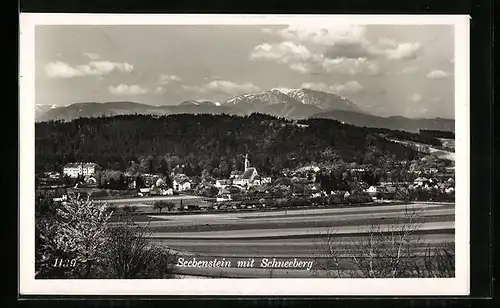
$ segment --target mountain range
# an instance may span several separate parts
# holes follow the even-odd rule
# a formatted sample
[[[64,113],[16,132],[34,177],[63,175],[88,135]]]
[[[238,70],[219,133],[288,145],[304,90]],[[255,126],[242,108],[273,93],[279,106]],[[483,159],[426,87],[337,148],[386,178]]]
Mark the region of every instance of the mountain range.
[[[427,119],[413,119],[402,117],[383,117],[372,115],[360,108],[354,103],[345,97],[330,93],[308,89],[275,89],[258,93],[249,93],[233,97],[224,102],[200,101],[190,100],[181,102],[177,105],[164,105],[156,106],[126,101],[108,102],[104,103],[90,102],[76,103],[68,106],[60,107],[52,105],[36,105],[36,122],[55,120],[70,121],[77,118],[86,117],[95,117],[134,114],[169,115],[174,114],[215,114],[248,115],[252,113],[263,113],[295,120],[310,118],[323,118],[337,120],[344,123],[358,126],[383,128],[415,132],[419,129],[426,129],[454,131],[454,120],[441,118]]]

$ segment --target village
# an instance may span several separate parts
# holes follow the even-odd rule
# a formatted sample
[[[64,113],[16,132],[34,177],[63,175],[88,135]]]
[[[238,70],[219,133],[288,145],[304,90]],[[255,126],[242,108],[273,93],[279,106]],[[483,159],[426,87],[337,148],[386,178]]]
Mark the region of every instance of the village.
[[[181,202],[174,207],[178,210],[228,210],[282,207],[321,206],[390,203],[394,201],[434,201],[453,202],[455,190],[454,167],[431,155],[424,156],[421,160],[387,162],[387,173],[374,170],[369,166],[354,163],[346,164],[340,170],[327,165],[311,165],[291,170],[283,170],[281,176],[273,178],[259,174],[258,169],[251,164],[247,153],[244,157],[244,169],[232,171],[229,178],[213,178],[209,176],[190,177],[182,172],[182,166],[169,174],[136,174],[111,170],[102,170],[98,164],[91,162],[70,163],[64,166],[62,172],[52,171],[37,177],[37,189],[54,192],[51,196],[55,202],[63,202],[71,196],[89,196],[97,200],[111,200],[125,198],[138,200],[155,197],[159,200],[167,200],[173,196],[180,196]],[[188,202],[182,203],[183,198],[195,197],[201,197]]]

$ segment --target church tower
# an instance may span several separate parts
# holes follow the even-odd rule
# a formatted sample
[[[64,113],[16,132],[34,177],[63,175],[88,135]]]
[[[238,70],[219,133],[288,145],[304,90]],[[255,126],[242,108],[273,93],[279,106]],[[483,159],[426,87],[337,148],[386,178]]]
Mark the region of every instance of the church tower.
[[[249,168],[250,167],[248,158],[248,154],[245,155],[244,170],[245,170]]]

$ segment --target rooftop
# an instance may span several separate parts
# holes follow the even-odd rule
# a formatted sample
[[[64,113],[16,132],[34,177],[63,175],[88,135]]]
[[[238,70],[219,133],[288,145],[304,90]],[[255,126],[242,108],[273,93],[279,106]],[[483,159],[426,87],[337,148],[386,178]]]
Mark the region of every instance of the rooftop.
[[[247,168],[241,177],[241,179],[246,180],[250,180],[253,173],[257,171],[256,170],[255,167],[249,167],[251,168]]]
[[[186,181],[187,180],[189,180],[189,177],[187,175],[183,174],[178,174],[174,176],[173,179],[175,181],[178,183],[182,183]]]
[[[74,168],[82,166],[83,167],[93,167],[97,166],[97,164],[92,162],[81,162],[79,163],[69,163],[64,166],[66,168]]]

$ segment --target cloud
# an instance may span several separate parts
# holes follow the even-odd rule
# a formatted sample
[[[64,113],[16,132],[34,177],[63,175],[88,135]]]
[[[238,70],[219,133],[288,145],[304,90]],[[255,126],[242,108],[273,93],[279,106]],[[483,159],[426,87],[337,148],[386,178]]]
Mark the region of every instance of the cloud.
[[[260,90],[259,87],[249,82],[241,83],[237,83],[225,80],[215,80],[201,86],[197,86],[183,85],[182,88],[186,90],[191,91],[202,93],[212,92],[216,92],[233,95],[244,93],[254,92]]]
[[[285,41],[278,44],[268,44],[266,43],[256,46],[253,50],[250,55],[250,59],[269,59],[276,60],[280,63],[290,63],[296,61],[309,59],[311,56],[311,52],[303,45],[287,41]]]
[[[158,94],[166,93],[165,92],[165,88],[162,86],[158,86],[156,87],[154,92]]]
[[[168,83],[174,82],[178,82],[182,80],[178,77],[179,76],[164,74],[160,74],[158,82],[158,84],[163,85],[170,84]]]
[[[418,52],[421,48],[421,44],[419,43],[400,43],[402,44],[398,44],[395,48],[391,49],[384,50],[383,52],[388,59],[392,60],[413,59],[417,58]]]
[[[149,90],[146,88],[142,87],[138,85],[132,85],[120,84],[116,86],[109,86],[108,89],[111,94],[116,95],[138,95],[147,93]]]
[[[265,43],[254,47],[250,55],[250,59],[253,60],[259,59],[275,61],[280,64],[287,64],[291,69],[302,73],[308,73],[311,69],[311,64],[309,63],[316,55],[312,54],[306,46],[288,41],[285,41],[278,44],[271,44]]]
[[[410,96],[410,100],[414,102],[417,102],[421,101],[422,97],[421,95],[422,94],[416,93]]]
[[[303,74],[310,72],[311,68],[309,67],[311,66],[306,63],[293,63],[295,64],[290,64],[290,69],[297,71]]]
[[[407,60],[416,58],[421,47],[419,42],[409,42],[399,43],[390,38],[383,38],[374,43],[366,38],[366,27],[358,25],[336,25],[322,26],[301,24],[303,25],[291,25],[283,29],[272,29],[266,28],[261,31],[268,33],[273,33],[285,41],[278,43],[266,43],[255,46],[250,55],[250,59],[270,60],[280,64],[286,64],[290,69],[302,73],[337,73],[354,75],[359,74],[375,75],[380,73],[379,60]]]
[[[391,47],[395,47],[397,46],[397,42],[394,39],[390,38],[380,38],[379,41],[379,45],[384,46]]]
[[[339,94],[351,93],[355,93],[363,90],[363,86],[359,82],[355,81],[349,81],[344,84],[327,85],[323,83],[314,83],[308,82],[300,84],[303,89],[304,88],[321,91],[325,92],[329,92]]]
[[[374,75],[380,72],[379,66],[376,62],[368,60],[367,58],[359,58],[355,59],[343,58],[339,58],[337,59],[324,59],[321,64],[323,70],[329,73],[340,73],[353,75],[360,74]]]
[[[327,47],[326,51],[324,53],[325,57],[334,59],[339,58],[368,58],[372,59],[380,57],[380,52],[369,45],[369,43],[353,42],[339,42]]]
[[[366,27],[359,25],[324,25],[310,24],[306,24],[301,24],[289,25],[287,28],[276,30],[275,33],[285,40],[304,42],[308,42],[321,45],[330,45],[341,42],[356,42],[365,39]]]
[[[322,56],[333,59],[340,58],[374,58],[379,56],[379,52],[373,47],[366,37],[366,27],[359,25],[330,25],[326,26],[316,25],[291,25],[284,29],[276,31],[276,34],[283,39],[302,44],[308,43],[324,47],[325,49]]]
[[[450,74],[441,70],[433,70],[427,74],[426,77],[429,79],[443,79],[447,78]]]
[[[88,63],[83,65],[71,66],[64,62],[59,61],[55,62],[51,62],[45,65],[45,71],[48,77],[53,78],[70,78],[88,76],[100,76],[109,74],[114,71],[117,71],[127,73],[132,72],[134,68],[131,64],[127,63],[123,63],[106,61],[91,61]]]
[[[96,60],[100,59],[100,55],[99,55],[95,53],[93,53],[83,52],[82,55],[90,59],[91,60]]]
[[[291,25],[286,28],[277,30],[265,29],[265,33],[273,33],[284,40],[301,44],[308,43],[324,47],[323,57],[335,59],[340,58],[364,58],[373,59],[384,58],[390,60],[414,59],[418,56],[418,52],[421,48],[421,44],[417,42],[405,42],[399,43],[390,38],[382,38],[375,42],[371,42],[366,35],[366,26],[360,25],[328,25],[306,24],[300,24],[296,25]]]
[[[315,70],[319,70],[330,73],[341,73],[354,75],[360,73],[373,74],[377,74],[379,70],[378,64],[366,58],[338,58],[332,59],[316,53],[312,53],[306,46],[287,41],[276,44],[269,44],[267,43],[256,46],[250,54],[250,59],[254,60],[259,59],[275,61],[280,64],[284,64],[288,65],[290,69],[303,73],[307,73]]]
[[[344,84],[336,85],[333,86],[334,92],[343,93],[354,93],[363,90],[363,87],[359,82],[355,81],[349,81]]]
[[[418,70],[418,68],[416,67],[406,67],[404,68],[398,73],[404,75],[408,75],[416,73]]]
[[[339,42],[327,48],[324,55],[329,58],[361,58],[377,59],[384,58],[388,60],[403,60],[414,59],[418,56],[418,52],[421,48],[421,43],[392,43],[384,42],[384,45],[375,45],[365,40],[356,42]]]

